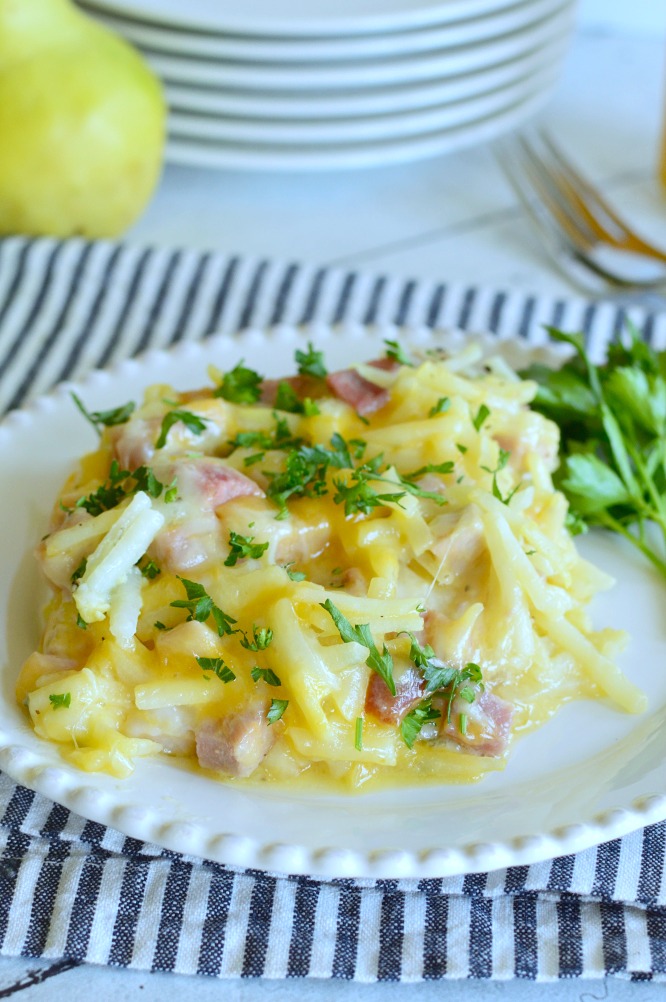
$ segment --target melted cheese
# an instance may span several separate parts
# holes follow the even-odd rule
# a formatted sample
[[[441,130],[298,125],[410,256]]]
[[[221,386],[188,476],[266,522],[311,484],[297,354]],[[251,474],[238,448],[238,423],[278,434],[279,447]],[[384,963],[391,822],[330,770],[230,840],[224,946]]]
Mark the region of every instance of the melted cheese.
[[[570,698],[609,698],[625,711],[641,710],[644,697],[624,679],[611,657],[625,639],[610,629],[595,633],[589,625],[585,604],[608,579],[580,558],[565,528],[566,502],[553,488],[551,474],[557,452],[557,428],[527,407],[535,386],[518,380],[503,363],[479,368],[477,350],[388,371],[362,366],[359,373],[387,393],[386,403],[363,420],[350,405],[322,391],[317,414],[277,414],[271,407],[223,402],[205,390],[185,396],[159,386],[124,427],[107,430],[98,451],[85,459],[65,486],[39,556],[54,590],[41,647],[22,668],[16,691],[41,738],[56,742],[80,768],[128,775],[138,756],[160,753],[187,755],[224,778],[235,773],[278,782],[329,783],[340,790],[381,782],[471,781],[504,764],[511,709],[511,735],[530,731]],[[280,508],[270,495],[298,443],[333,451],[343,438],[356,466],[370,462],[367,484],[376,495],[398,495],[345,513],[345,497],[359,482],[343,461],[322,470],[318,487],[302,496],[297,489]],[[435,691],[432,706],[440,715],[424,724],[410,747],[400,723],[409,711],[427,712],[425,684],[418,681],[409,634],[432,647],[439,663],[459,671],[472,662],[482,671],[483,687],[472,680],[456,692]],[[77,502],[98,490],[117,458],[131,470],[147,462],[164,488],[150,496],[125,482],[126,495],[114,508],[90,517]],[[400,702],[408,678],[421,687],[401,709],[376,677],[367,643],[343,636],[324,604],[330,603],[392,662]],[[204,419],[202,435],[175,422],[162,449],[154,448],[162,419],[175,405]],[[160,572],[140,579],[137,568],[150,560]],[[234,551],[233,540],[242,539],[258,551]],[[259,732],[264,747],[249,746]]]

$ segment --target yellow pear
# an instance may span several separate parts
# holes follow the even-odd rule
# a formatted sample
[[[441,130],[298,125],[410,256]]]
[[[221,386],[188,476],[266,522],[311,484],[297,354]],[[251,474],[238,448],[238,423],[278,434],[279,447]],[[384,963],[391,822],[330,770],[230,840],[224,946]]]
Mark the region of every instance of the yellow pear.
[[[0,0],[0,233],[102,236],[118,235],[131,224],[145,206],[159,177],[164,140],[165,108],[160,84],[137,52],[124,41],[82,13],[70,0]]]

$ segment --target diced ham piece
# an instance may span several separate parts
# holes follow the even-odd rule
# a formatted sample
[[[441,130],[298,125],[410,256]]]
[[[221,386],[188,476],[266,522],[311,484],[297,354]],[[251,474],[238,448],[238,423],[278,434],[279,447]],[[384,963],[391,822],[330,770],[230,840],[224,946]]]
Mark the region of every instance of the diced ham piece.
[[[155,468],[156,474],[168,484],[176,477],[179,498],[195,502],[201,511],[214,511],[234,498],[250,496],[264,496],[263,490],[251,479],[236,469],[225,464],[223,460],[209,456],[197,456],[197,457],[178,459],[164,468],[161,464]]]
[[[154,540],[152,548],[158,563],[177,573],[182,573],[218,555],[220,527],[215,511],[236,497],[263,496],[263,491],[252,480],[215,457],[202,456],[157,465],[154,470],[159,479],[168,484],[176,478],[179,501],[173,502],[173,513],[176,517],[170,519]],[[171,505],[165,505],[165,514],[169,517]]]
[[[260,764],[273,745],[276,735],[272,725],[267,724],[264,709],[257,710],[204,721],[196,733],[196,752],[199,763],[202,767],[240,778],[250,776]]]
[[[440,738],[461,747],[466,751],[484,757],[499,757],[505,753],[508,744],[514,708],[504,700],[488,691],[477,692],[474,702],[469,703],[458,695],[453,702],[449,721],[443,712],[440,728]],[[466,716],[466,734],[462,733],[460,727],[460,713]]]
[[[353,369],[345,369],[328,375],[326,379],[327,385],[336,397],[350,405],[360,416],[366,416],[382,408],[388,403],[390,396],[388,391],[364,378],[360,373]]]
[[[396,724],[400,722],[412,708],[420,702],[423,697],[425,686],[421,673],[415,668],[408,668],[400,677],[395,680],[396,688],[396,696],[392,695],[385,681],[375,672],[371,673],[366,693],[365,708],[368,713],[385,723]]]

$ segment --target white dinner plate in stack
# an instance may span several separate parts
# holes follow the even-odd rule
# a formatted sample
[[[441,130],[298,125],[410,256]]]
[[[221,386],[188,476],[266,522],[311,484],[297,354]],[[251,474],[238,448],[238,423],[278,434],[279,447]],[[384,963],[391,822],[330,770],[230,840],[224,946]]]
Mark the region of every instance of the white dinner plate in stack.
[[[82,7],[137,46],[163,82],[170,110],[167,158],[178,162],[225,168],[301,170],[355,168],[431,156],[490,139],[518,125],[544,104],[557,80],[572,31],[575,0],[317,0],[254,0],[246,11],[227,0],[82,0]]]

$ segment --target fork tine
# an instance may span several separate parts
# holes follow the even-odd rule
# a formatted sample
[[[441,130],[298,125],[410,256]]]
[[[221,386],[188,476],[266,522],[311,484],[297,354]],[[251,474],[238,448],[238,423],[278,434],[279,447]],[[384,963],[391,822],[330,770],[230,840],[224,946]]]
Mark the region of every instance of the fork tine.
[[[646,254],[666,262],[666,253],[642,239],[619,215],[587,178],[578,172],[562,152],[545,129],[539,129],[539,135],[542,143],[559,171],[561,184],[566,186],[570,199],[575,202],[578,209],[597,238],[625,249]],[[552,178],[554,172],[552,166],[549,172]]]
[[[535,143],[519,133],[509,138],[496,141],[494,145],[495,154],[507,178],[531,220],[540,233],[546,249],[560,269],[575,283],[596,294],[612,291],[653,290],[666,285],[666,272],[662,261],[642,250],[638,251],[612,239],[601,239],[569,193],[571,182],[565,184],[552,166],[548,154],[540,155],[535,148]]]
[[[543,201],[531,199],[526,192],[532,189],[532,174],[527,173],[522,154],[518,152],[515,140],[500,140],[495,143],[495,153],[509,182],[528,216],[541,236],[545,248],[555,263],[569,279],[589,292],[596,294],[605,292],[614,282],[613,276],[604,274],[587,261],[585,255],[577,250],[575,245],[562,229]],[[527,181],[519,181],[520,176],[527,177]]]
[[[593,221],[595,225],[606,238],[622,239],[632,233],[627,224],[619,217],[617,213],[590,181],[577,171],[569,160],[565,156],[545,129],[540,129],[539,134],[541,141],[549,152],[559,171],[572,194]],[[593,213],[591,205],[594,205],[598,211],[613,227],[615,232],[603,228],[599,215]],[[582,198],[583,193],[587,201]]]
[[[522,162],[521,167],[528,177],[528,181],[556,222],[560,226],[577,249],[581,251],[589,251],[595,242],[595,233],[586,223],[585,217],[575,210],[579,207],[574,205],[545,160],[537,151],[536,147],[522,134],[519,138],[519,144],[522,154]]]

